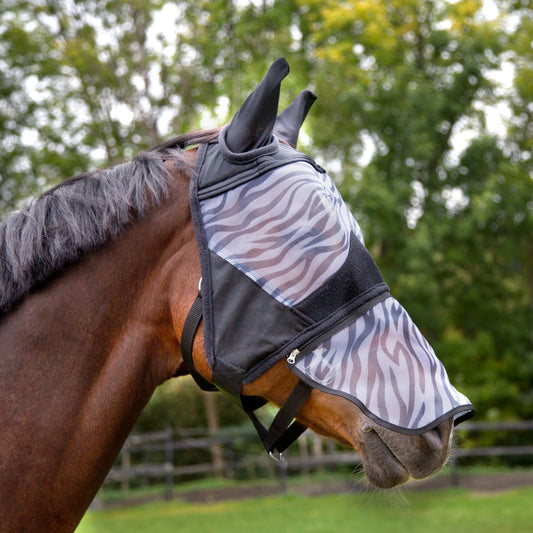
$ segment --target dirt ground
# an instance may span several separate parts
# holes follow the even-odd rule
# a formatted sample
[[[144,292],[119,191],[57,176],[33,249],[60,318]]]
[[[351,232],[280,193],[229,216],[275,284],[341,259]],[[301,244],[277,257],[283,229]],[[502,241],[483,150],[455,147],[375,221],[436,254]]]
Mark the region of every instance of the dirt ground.
[[[329,494],[354,493],[375,491],[364,478],[356,480],[347,478],[346,480],[314,481],[294,483],[290,482],[286,487],[281,483],[251,485],[247,483],[242,486],[219,488],[200,489],[177,492],[171,497],[193,503],[204,503],[262,497],[287,493],[298,494],[306,496],[317,496]],[[450,472],[421,481],[411,483],[405,486],[405,492],[446,488],[453,487],[461,487],[480,492],[502,491],[525,486],[533,486],[533,471],[481,474],[460,474],[457,478]],[[91,507],[96,510],[132,506],[162,499],[163,495],[154,495],[109,502],[95,501]]]
[[[480,475],[472,474],[461,474],[457,479],[450,475],[444,475],[417,482],[413,482],[406,486],[406,491],[428,490],[456,486],[466,488],[480,492],[499,491],[525,486],[533,486],[533,472],[508,473]],[[258,497],[279,494],[285,491],[282,484],[273,486],[260,486],[232,487],[220,489],[195,490],[179,494],[179,498],[190,502],[203,503],[218,501]],[[351,492],[353,493],[373,490],[365,480],[350,480],[340,481],[329,481],[289,484],[286,492],[310,496]]]

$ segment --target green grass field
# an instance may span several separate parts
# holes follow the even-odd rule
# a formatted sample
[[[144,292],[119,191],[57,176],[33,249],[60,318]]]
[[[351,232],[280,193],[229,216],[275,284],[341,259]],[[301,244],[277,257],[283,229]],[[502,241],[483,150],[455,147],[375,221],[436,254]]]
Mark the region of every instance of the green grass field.
[[[400,493],[363,493],[316,497],[291,495],[208,504],[190,504],[179,501],[144,505],[129,509],[89,512],[81,523],[76,533],[260,533],[312,533],[316,532],[353,533],[533,533],[533,487],[503,492],[477,493],[461,489]]]

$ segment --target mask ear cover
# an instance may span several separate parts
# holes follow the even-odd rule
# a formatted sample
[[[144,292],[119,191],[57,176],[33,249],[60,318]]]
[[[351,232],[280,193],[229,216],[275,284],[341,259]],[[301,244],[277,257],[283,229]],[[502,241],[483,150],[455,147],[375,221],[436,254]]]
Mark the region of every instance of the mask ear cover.
[[[300,129],[311,107],[317,99],[316,95],[309,90],[303,90],[298,96],[287,108],[278,115],[273,132],[280,138],[285,141],[294,148],[296,148]]]
[[[281,58],[273,63],[263,79],[252,93],[247,98],[232,120],[226,132],[226,142],[229,149],[235,153],[245,153],[266,146],[272,142],[272,136],[277,116],[281,81],[289,74],[289,66],[285,59]]]

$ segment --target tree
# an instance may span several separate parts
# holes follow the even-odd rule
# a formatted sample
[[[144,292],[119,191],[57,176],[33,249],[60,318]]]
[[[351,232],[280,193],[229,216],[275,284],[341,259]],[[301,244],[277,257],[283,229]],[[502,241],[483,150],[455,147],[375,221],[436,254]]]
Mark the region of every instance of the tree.
[[[314,28],[312,43],[314,81],[318,93],[329,97],[316,105],[320,112],[313,123],[314,141],[322,152],[341,161],[340,184],[364,226],[367,242],[392,289],[434,343],[454,379],[465,388],[483,416],[533,416],[530,387],[533,375],[531,233],[533,228],[533,181],[531,177],[531,11],[510,1],[497,19],[488,21],[481,16],[482,1],[444,2],[394,0],[390,1],[300,2],[308,7],[307,24]],[[496,137],[487,129],[485,108],[505,101],[512,111],[510,129]],[[494,82],[492,72],[505,62],[514,65],[516,76],[513,92],[505,93]],[[474,133],[459,156],[453,145],[454,137],[467,127]],[[512,37],[507,33],[510,15],[520,20]],[[366,145],[372,148],[370,157],[360,149]]]
[[[379,241],[379,255],[393,275],[403,260],[398,254],[410,226],[415,226],[418,216],[431,214],[439,200],[446,187],[446,157],[450,150],[452,134],[461,121],[479,115],[473,105],[475,101],[492,102],[494,86],[485,73],[499,64],[501,32],[497,25],[477,21],[475,16],[482,2],[472,0],[456,3],[410,0],[395,1],[306,2],[317,7],[308,16],[315,20],[314,51],[317,92],[327,92],[329,98],[320,104],[322,113],[315,128],[314,143],[342,161],[347,172],[348,188],[355,185],[349,174],[358,166],[362,178],[357,182],[358,208],[370,222],[367,229],[370,242]],[[369,164],[362,167],[357,163],[366,140],[371,143],[374,153]]]
[[[2,0],[0,7],[0,50],[3,66],[0,76],[0,157],[2,162],[0,211],[7,212],[19,202],[54,182],[95,165],[124,160],[170,136],[200,127],[205,120],[217,115],[219,124],[238,106],[271,60],[280,55],[290,55],[294,40],[290,33],[295,2],[278,2],[238,6],[230,0],[165,2],[161,0],[83,0],[75,2],[60,0]]]
[[[3,127],[12,138],[11,143],[2,142],[2,209],[11,208],[21,199],[37,189],[85,169],[95,161],[112,163],[138,151],[140,147],[160,140],[155,112],[171,107],[170,96],[157,84],[165,75],[162,62],[153,66],[155,55],[148,42],[148,31],[158,2],[121,2],[87,1],[74,3],[51,0],[31,2],[13,0],[3,1],[0,31],[2,36],[4,64],[2,86],[8,90],[3,93]],[[160,78],[150,76],[155,71]]]

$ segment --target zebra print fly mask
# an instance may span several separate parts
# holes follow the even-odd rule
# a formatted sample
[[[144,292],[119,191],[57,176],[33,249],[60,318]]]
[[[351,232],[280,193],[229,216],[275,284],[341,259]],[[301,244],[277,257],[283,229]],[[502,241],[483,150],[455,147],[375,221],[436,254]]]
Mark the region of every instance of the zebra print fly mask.
[[[191,210],[201,258],[201,313],[203,317],[204,345],[214,384],[239,400],[256,425],[268,451],[288,446],[267,436],[240,394],[243,384],[250,383],[283,358],[306,389],[314,388],[349,399],[379,424],[404,433],[422,433],[454,415],[456,423],[473,415],[471,402],[451,385],[444,367],[402,306],[391,296],[379,270],[364,245],[362,232],[327,173],[306,155],[294,149],[298,133],[291,133],[291,121],[296,121],[298,130],[315,96],[305,90],[290,107],[276,118],[280,82],[288,71],[285,60],[278,60],[217,140],[199,146],[190,191]],[[282,415],[285,427],[304,400],[305,395],[296,401],[297,406]],[[232,147],[242,142],[239,151]]]
[[[422,433],[453,414],[458,419],[472,413],[470,401],[450,384],[444,367],[402,306],[392,297],[364,243],[361,230],[327,173],[307,156],[273,139],[272,143],[253,152],[234,154],[227,148],[223,129],[218,140],[200,147],[197,157],[197,179],[192,182],[191,199],[202,264],[202,291],[205,347],[216,385],[238,397],[243,384],[254,380],[284,356],[291,370],[303,381],[326,392],[343,396],[356,404],[376,422],[403,432]],[[212,182],[213,176],[224,179]]]

